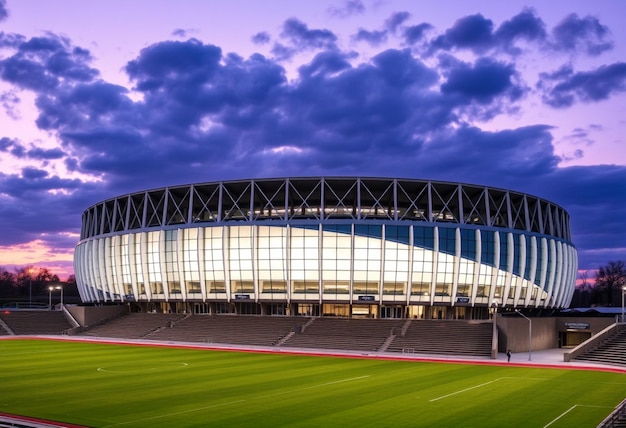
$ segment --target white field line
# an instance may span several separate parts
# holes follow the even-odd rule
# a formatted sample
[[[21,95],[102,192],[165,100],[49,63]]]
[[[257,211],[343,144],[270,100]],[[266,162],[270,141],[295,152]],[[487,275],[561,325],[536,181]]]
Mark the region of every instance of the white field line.
[[[129,421],[123,422],[107,425],[108,427],[121,425],[134,424],[140,422],[148,421],[162,418],[184,414],[214,408],[245,402],[247,400],[238,400],[224,403],[211,405],[193,409],[154,416],[146,418]]]
[[[491,384],[497,381],[498,379],[491,381],[481,384],[477,385],[467,388],[442,396],[429,400],[431,402],[437,401],[441,399],[447,398],[451,396],[459,394],[467,391],[486,386],[487,385]]]
[[[260,399],[277,396],[286,394],[290,394],[296,392],[318,388],[335,384],[353,381],[362,379],[370,377],[370,375],[363,376],[351,378],[330,382],[297,389],[293,390],[285,391],[273,394],[265,395],[253,398],[254,399]]]
[[[567,410],[558,416],[543,427],[543,428],[547,428],[548,427],[564,416],[568,413],[573,410],[577,407],[585,407],[606,408],[610,408],[610,406],[605,406],[587,405],[575,404]]]
[[[503,380],[515,379],[516,380],[539,380],[546,381],[550,379],[538,378],[531,378],[509,377],[501,377],[494,380],[467,388],[442,396],[429,400],[431,402],[437,401],[441,399],[446,398],[465,392],[478,388]]]
[[[159,364],[155,367],[144,367],[138,366],[132,367],[127,370],[123,369],[123,367],[123,365],[118,365],[117,367],[122,367],[121,369],[110,369],[106,367],[100,367],[95,370],[99,372],[122,373],[130,373],[138,371],[154,371],[165,370],[169,368],[177,369],[178,368],[186,368],[189,364],[185,362],[171,363],[165,363]]]
[[[235,401],[218,404],[196,408],[183,411],[159,415],[146,418],[123,422],[107,425],[107,427],[132,424],[178,415],[219,407],[242,403],[248,400],[239,400]],[[278,395],[287,394],[310,389],[357,380],[369,377],[371,376],[369,375],[339,380],[322,384],[314,385],[309,387],[292,390],[275,394],[266,395],[253,398],[254,399],[258,399],[270,397]]]

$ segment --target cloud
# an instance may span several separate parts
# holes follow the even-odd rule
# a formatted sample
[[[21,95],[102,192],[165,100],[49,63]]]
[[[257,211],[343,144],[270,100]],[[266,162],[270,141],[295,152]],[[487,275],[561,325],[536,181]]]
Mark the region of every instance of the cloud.
[[[461,49],[469,49],[475,52],[480,53],[484,52],[493,47],[493,22],[489,19],[484,18],[482,14],[476,14],[461,18],[455,22],[455,24],[442,35],[436,38],[432,43],[432,48],[444,50]]]
[[[266,44],[270,42],[271,38],[270,34],[264,31],[262,32],[256,33],[256,34],[252,36],[251,40],[254,44],[259,45],[261,45]]]
[[[6,115],[13,119],[17,120],[21,117],[17,108],[20,102],[20,99],[16,91],[7,91],[0,94],[0,103],[4,109]]]
[[[10,33],[5,33],[0,30],[0,48],[16,48],[27,39],[23,36],[18,34]]]
[[[173,36],[186,39],[191,37],[190,36],[190,35],[198,32],[197,30],[193,29],[186,29],[178,28],[174,30],[173,30],[171,34]]]
[[[574,72],[571,66],[565,66],[551,73],[542,73],[537,87],[543,92],[543,102],[555,108],[564,108],[572,106],[577,99],[585,103],[596,102],[607,99],[613,95],[626,91],[626,63],[620,62],[608,65],[604,65],[590,71],[582,72]]]
[[[345,0],[341,6],[331,6],[327,9],[327,13],[333,17],[344,18],[350,17],[350,16],[363,14],[365,11],[365,6],[361,0]]]
[[[98,76],[98,71],[88,66],[91,56],[88,50],[76,47],[72,47],[67,39],[54,35],[49,35],[45,37],[34,37],[18,45],[16,53],[0,61],[0,78],[21,88],[41,92],[52,91],[60,85],[62,81],[90,81]]]
[[[528,90],[515,69],[513,64],[494,60],[486,57],[480,58],[473,64],[465,63],[449,57],[441,56],[440,61],[445,79],[441,85],[441,90],[455,110],[466,115],[468,120],[487,120],[506,112],[510,113],[519,108],[518,101],[522,99]]]
[[[498,50],[512,54],[519,54],[520,50],[517,46],[517,42],[521,41],[534,42],[540,45],[545,41],[546,37],[545,25],[532,9],[524,9],[523,11],[504,22],[494,30],[493,20],[485,18],[482,14],[477,14],[466,16],[457,20],[454,25],[431,42],[430,53],[440,50],[449,51],[453,50],[466,49],[478,54],[483,54],[491,50]]]
[[[66,155],[64,151],[59,148],[46,149],[38,148],[34,148],[27,151],[27,156],[32,159],[43,160],[63,159]]]
[[[501,47],[510,53],[519,53],[520,51],[515,44],[519,40],[531,41],[540,43],[546,41],[547,35],[544,22],[537,15],[533,9],[526,9],[517,15],[501,24],[494,33],[495,44]]]
[[[396,12],[391,15],[384,23],[385,29],[391,32],[391,33],[395,33],[402,24],[410,18],[411,14],[405,11],[400,12]]]
[[[322,49],[330,50],[331,49],[336,49],[337,36],[329,30],[323,29],[309,29],[307,24],[295,18],[290,18],[285,21],[280,36],[286,43],[275,43],[271,52],[278,61],[287,60],[291,58],[298,53],[303,52]]]
[[[11,139],[6,137],[1,137],[0,140],[0,151],[2,151],[6,152],[14,143],[15,142]]]
[[[6,6],[6,0],[0,0],[0,22],[6,20],[9,15],[8,10]]]
[[[518,108],[528,89],[518,70],[516,57],[523,42],[540,47],[549,43],[544,24],[532,10],[525,10],[498,26],[480,14],[465,17],[431,42],[440,52],[423,60],[416,52],[433,28],[428,22],[408,27],[408,13],[393,14],[379,31],[361,30],[359,39],[374,45],[395,36],[410,49],[386,49],[364,57],[341,49],[337,36],[328,29],[312,29],[294,17],[285,21],[270,58],[256,53],[245,58],[196,39],[163,41],[148,45],[122,68],[134,87],[128,88],[104,81],[91,65],[91,53],[52,33],[36,38],[0,36],[15,43],[0,61],[0,77],[14,95],[23,89],[34,93],[37,114],[36,125],[59,144],[55,147],[45,147],[11,138],[9,128],[2,128],[0,153],[21,163],[17,172],[0,172],[0,224],[12,224],[0,232],[0,246],[40,240],[59,249],[72,240],[58,231],[77,233],[81,212],[95,202],[124,193],[180,183],[254,177],[321,175],[361,175],[427,178],[483,184],[529,192],[562,204],[575,218],[575,240],[610,253],[622,243],[602,241],[626,214],[615,198],[626,179],[624,167],[558,167],[562,159],[554,153],[553,126],[541,123],[493,132],[476,124]],[[625,64],[615,63],[576,73],[571,66],[541,75],[539,90],[548,104],[563,108],[576,101],[597,102],[624,91]],[[291,80],[281,62],[302,52],[312,54],[295,67]],[[84,179],[60,177],[46,164],[62,165]],[[458,49],[479,55],[477,59],[458,58],[453,56]],[[255,36],[257,43],[270,43],[271,36],[262,31]],[[42,220],[41,207],[54,207],[54,214]],[[582,128],[571,135],[582,141],[589,133]],[[583,262],[593,268],[598,260],[590,255]],[[19,101],[7,95],[10,108]],[[591,38],[587,32],[575,46]]]
[[[409,45],[413,45],[420,41],[424,40],[428,31],[434,28],[431,24],[425,23],[420,23],[422,24],[406,27],[403,34],[405,42]]]
[[[361,28],[357,32],[352,38],[355,41],[359,42],[361,41],[366,42],[372,46],[378,46],[383,43],[387,41],[387,31],[369,31]]]
[[[561,22],[554,27],[552,31],[554,49],[563,51],[574,52],[582,52],[592,56],[597,56],[604,52],[613,48],[614,43],[609,39],[610,33],[607,27],[601,24],[597,18],[588,15],[581,19],[577,14],[573,13],[564,18]]]

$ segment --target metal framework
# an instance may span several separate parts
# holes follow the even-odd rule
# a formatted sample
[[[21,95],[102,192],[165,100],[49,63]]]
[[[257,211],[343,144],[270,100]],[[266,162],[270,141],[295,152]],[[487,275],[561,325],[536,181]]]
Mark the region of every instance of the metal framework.
[[[571,240],[569,216],[563,208],[549,201],[519,192],[483,186],[422,180],[367,178],[294,178],[215,182],[162,188],[120,196],[94,205],[83,212],[81,240],[109,234],[147,228],[190,225],[210,223],[277,221],[288,222],[293,220],[310,219],[323,222],[337,219],[451,223],[511,229],[548,235],[565,240]]]
[[[75,272],[82,300],[88,302],[115,301],[171,302],[231,302],[244,297],[255,302],[367,303],[376,305],[469,306],[491,307],[495,302],[508,307],[567,307],[574,291],[577,267],[576,250],[571,242],[569,216],[563,208],[549,201],[526,194],[484,186],[422,180],[376,178],[316,177],[226,181],[161,188],[124,195],[93,205],[83,213],[81,239],[75,251]]]

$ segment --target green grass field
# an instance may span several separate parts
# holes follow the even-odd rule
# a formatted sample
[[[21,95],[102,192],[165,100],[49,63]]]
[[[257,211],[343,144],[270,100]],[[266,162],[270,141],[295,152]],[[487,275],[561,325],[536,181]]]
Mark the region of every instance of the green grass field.
[[[626,374],[572,370],[330,357],[120,345],[114,344],[19,339],[0,341],[0,412],[96,427],[282,427],[547,427],[595,427],[626,395]]]

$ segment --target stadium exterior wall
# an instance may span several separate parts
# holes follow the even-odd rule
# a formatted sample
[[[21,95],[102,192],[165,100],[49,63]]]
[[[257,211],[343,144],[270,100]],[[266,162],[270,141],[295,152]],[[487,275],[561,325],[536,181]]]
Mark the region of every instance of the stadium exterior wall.
[[[74,260],[77,283],[83,302],[223,302],[326,304],[466,307],[567,308],[574,290],[577,267],[576,249],[571,241],[568,212],[552,202],[519,192],[482,186],[423,180],[349,177],[315,177],[225,181],[161,188],[120,196],[95,204],[83,213],[81,239],[76,248]]]

